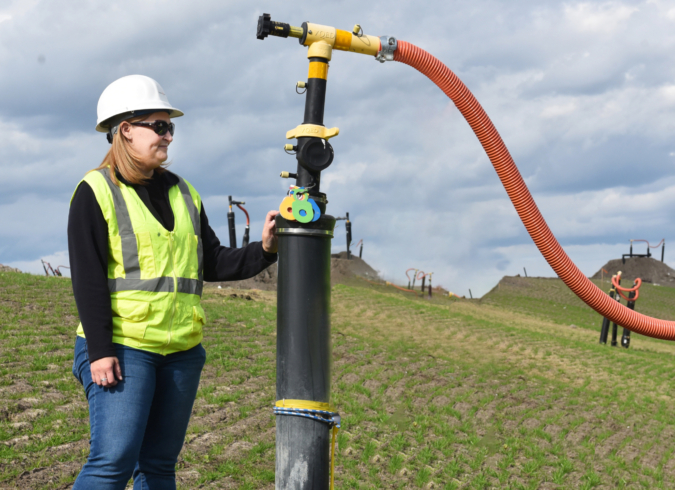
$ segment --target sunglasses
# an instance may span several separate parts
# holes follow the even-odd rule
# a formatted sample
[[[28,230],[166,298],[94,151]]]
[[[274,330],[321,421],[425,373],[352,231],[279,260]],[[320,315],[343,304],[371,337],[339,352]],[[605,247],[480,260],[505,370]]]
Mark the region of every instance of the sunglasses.
[[[175,124],[171,122],[167,122],[162,120],[158,120],[152,123],[148,122],[134,122],[130,123],[131,125],[138,126],[148,127],[153,129],[156,134],[160,136],[164,136],[168,131],[173,137],[175,130]]]

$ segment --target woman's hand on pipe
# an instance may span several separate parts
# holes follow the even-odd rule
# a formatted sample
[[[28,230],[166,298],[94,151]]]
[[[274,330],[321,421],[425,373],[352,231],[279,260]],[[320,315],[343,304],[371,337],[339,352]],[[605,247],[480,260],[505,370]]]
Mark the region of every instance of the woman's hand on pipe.
[[[262,238],[262,245],[265,252],[272,253],[277,253],[278,241],[276,234],[276,228],[275,217],[280,213],[276,209],[267,213],[263,227]]]
[[[117,357],[104,357],[95,361],[90,364],[92,379],[96,384],[102,387],[112,387],[118,385],[118,380],[123,381],[122,373],[119,361]]]

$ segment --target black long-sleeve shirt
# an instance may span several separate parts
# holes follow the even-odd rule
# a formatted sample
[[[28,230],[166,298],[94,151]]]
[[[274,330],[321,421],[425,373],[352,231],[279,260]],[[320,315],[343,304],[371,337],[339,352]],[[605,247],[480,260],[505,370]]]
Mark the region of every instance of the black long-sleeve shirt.
[[[68,240],[73,292],[87,342],[90,363],[104,357],[116,356],[116,352],[112,339],[112,314],[110,293],[108,287],[108,227],[92,188],[83,181],[76,191],[71,203],[68,225]],[[204,262],[204,280],[209,281],[243,280],[254,276],[276,261],[277,255],[264,252],[261,242],[254,242],[243,248],[231,248],[223,246],[210,226],[202,203],[200,214]],[[165,170],[162,174],[155,172],[152,179],[144,185],[129,184],[117,173],[119,180],[135,189],[141,200],[156,219],[168,230],[174,230],[174,218],[168,195],[169,188],[178,183],[178,178],[171,172]]]

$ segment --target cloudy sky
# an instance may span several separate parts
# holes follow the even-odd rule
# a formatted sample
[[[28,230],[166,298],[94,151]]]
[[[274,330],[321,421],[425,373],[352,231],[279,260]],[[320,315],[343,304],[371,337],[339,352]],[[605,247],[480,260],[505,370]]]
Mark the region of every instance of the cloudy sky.
[[[295,82],[307,78],[306,51],[294,39],[255,39],[257,17],[267,11],[273,19],[300,25],[304,20],[349,29],[358,22],[368,35],[393,35],[428,50],[457,73],[486,109],[506,143],[553,232],[582,271],[590,276],[608,260],[628,252],[629,238],[670,241],[675,208],[675,1],[616,2],[464,1],[407,2],[394,0],[309,2],[195,0],[191,1],[0,0],[0,262],[40,273],[40,258],[68,265],[66,229],[69,198],[84,173],[99,164],[108,148],[104,135],[94,132],[97,99],[108,84],[124,75],[145,74],[161,82],[172,104],[184,111],[171,148],[172,170],[192,182],[203,196],[208,216],[220,238],[227,242],[227,194],[246,201],[253,218],[252,236],[259,236],[265,211],[278,207],[288,183],[278,177],[280,170],[295,170],[295,160],[282,151],[286,131],[302,122],[304,97],[295,94]],[[325,123],[340,128],[340,135],[332,141],[337,156],[321,182],[335,217],[351,212],[354,240],[364,239],[364,258],[390,280],[406,282],[404,271],[410,266],[434,273],[434,282],[460,294],[484,295],[505,274],[554,275],[529,238],[483,150],[459,112],[440,90],[412,68],[396,62],[381,64],[366,56],[336,52],[331,63]],[[344,250],[344,222],[338,224],[333,251]],[[675,266],[675,248],[671,244],[665,260]],[[240,238],[244,216],[237,214]]]

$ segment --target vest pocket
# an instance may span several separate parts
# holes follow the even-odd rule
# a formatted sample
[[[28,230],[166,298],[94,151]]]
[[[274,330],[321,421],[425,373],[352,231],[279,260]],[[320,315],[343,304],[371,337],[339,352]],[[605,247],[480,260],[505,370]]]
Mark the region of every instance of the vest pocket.
[[[144,301],[127,300],[112,300],[113,321],[115,327],[119,325],[122,336],[131,338],[140,339],[144,338],[147,325],[147,320],[150,310],[150,306],[149,302]]]
[[[202,327],[206,322],[206,318],[205,313],[201,305],[193,306],[193,329],[192,329],[194,333],[201,331]]]

